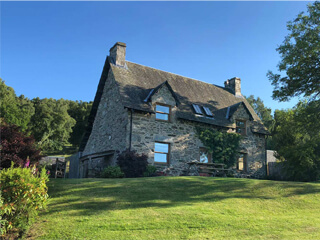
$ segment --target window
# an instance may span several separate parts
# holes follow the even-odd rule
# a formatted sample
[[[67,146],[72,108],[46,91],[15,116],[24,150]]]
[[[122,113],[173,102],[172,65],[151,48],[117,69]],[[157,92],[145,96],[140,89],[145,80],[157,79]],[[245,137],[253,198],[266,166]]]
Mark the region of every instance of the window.
[[[211,156],[206,148],[200,148],[199,150],[200,156],[199,161],[202,163],[210,163],[211,161]]]
[[[156,104],[156,120],[165,121],[169,121],[170,119],[171,107],[167,105],[161,104]]]
[[[165,163],[165,164],[169,163],[169,153],[170,147],[168,143],[156,142],[155,143],[155,147],[154,162],[157,163]]]
[[[240,171],[247,172],[247,159],[246,154],[242,153],[240,153],[240,155],[238,159],[237,168]]]
[[[213,117],[213,115],[211,111],[208,107],[203,107],[204,110],[207,116]]]
[[[192,104],[193,107],[196,114],[201,114],[202,115],[203,114],[199,106],[195,104]]]
[[[246,122],[241,120],[236,120],[236,133],[238,133],[242,135],[246,135]]]

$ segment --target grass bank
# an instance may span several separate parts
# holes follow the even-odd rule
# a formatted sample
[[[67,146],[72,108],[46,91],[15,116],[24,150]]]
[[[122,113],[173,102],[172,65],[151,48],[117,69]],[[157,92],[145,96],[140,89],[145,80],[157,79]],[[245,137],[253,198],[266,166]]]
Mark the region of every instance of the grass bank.
[[[54,179],[49,181],[49,190],[50,200],[47,212],[42,213],[36,224],[29,231],[27,238],[38,239],[320,239],[320,183],[303,183],[281,182],[262,180],[223,178],[189,177],[157,177],[155,178],[123,179]]]

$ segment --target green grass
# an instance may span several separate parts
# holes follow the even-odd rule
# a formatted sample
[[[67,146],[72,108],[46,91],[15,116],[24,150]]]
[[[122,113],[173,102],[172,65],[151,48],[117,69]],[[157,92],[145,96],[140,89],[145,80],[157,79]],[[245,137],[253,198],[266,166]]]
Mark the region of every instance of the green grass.
[[[48,207],[48,211],[41,214],[37,222],[29,231],[29,238],[36,239],[320,239],[320,183],[300,183],[260,180],[225,178],[187,177],[157,177],[155,178],[123,179],[60,179],[50,180],[49,185],[50,201]]]

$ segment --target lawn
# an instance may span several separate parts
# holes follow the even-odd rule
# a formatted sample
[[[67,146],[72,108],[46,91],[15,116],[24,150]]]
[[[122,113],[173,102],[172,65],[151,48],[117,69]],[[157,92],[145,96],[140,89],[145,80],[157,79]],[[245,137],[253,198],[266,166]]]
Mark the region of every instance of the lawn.
[[[320,183],[300,183],[245,179],[196,177],[157,177],[153,178],[123,179],[53,179],[48,183],[50,199],[47,212],[43,212],[27,234],[27,238],[34,239],[196,239],[320,239]]]

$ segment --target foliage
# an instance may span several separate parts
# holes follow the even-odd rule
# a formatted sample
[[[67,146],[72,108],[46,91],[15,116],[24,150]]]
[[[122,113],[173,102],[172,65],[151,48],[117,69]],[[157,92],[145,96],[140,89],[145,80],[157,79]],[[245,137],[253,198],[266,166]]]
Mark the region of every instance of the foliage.
[[[90,111],[92,106],[92,102],[74,101],[61,99],[57,100],[53,99],[43,99],[35,98],[31,100],[22,95],[17,97],[13,89],[5,84],[5,83],[0,77],[0,97],[1,101],[0,108],[0,118],[10,124],[14,124],[20,127],[22,131],[29,135],[33,135],[38,143],[45,152],[54,152],[62,149],[63,146],[69,145],[69,141],[74,147],[78,147],[84,133]]]
[[[289,180],[302,181],[315,181],[319,179],[320,175],[320,121],[319,123],[320,115],[320,101],[314,101],[309,103],[301,102],[293,109],[287,110],[276,110],[275,115],[275,126],[273,138],[275,142],[275,149],[278,155],[277,157],[282,161],[283,161],[287,176]]]
[[[51,98],[49,99],[41,99],[37,98],[32,100],[35,108],[35,113],[32,117],[32,131],[36,140],[41,148],[45,151],[61,150],[64,145],[68,144],[68,140],[72,131],[72,128],[75,124],[75,120],[69,116],[68,111],[68,104],[64,99],[56,100]]]
[[[117,161],[121,169],[124,173],[126,178],[142,177],[144,173],[146,170],[148,163],[147,159],[148,159],[147,155],[143,154],[139,155],[136,151],[132,151],[126,150],[119,155]]]
[[[281,60],[278,66],[278,70],[287,74],[283,77],[279,74],[275,74],[269,71],[267,75],[276,89],[273,92],[273,98],[282,101],[289,100],[291,97],[303,95],[305,97],[309,97],[316,99],[320,97],[320,17],[320,2],[316,1],[314,3],[308,6],[308,15],[304,15],[304,12],[300,13],[294,21],[288,22],[287,27],[290,33],[285,38],[282,44],[277,49],[281,56]]]
[[[121,170],[119,166],[109,166],[103,170],[101,174],[101,177],[104,178],[120,178],[124,177],[124,173]]]
[[[41,158],[40,151],[36,145],[33,137],[26,136],[22,131],[21,133],[21,128],[15,125],[10,125],[2,122],[0,129],[1,132],[0,147],[1,168],[9,168],[12,161],[15,166],[24,166],[28,158],[32,163],[38,162]]]
[[[33,222],[34,218],[38,215],[38,211],[45,208],[48,196],[46,183],[49,179],[44,168],[39,173],[35,166],[28,168],[14,168],[13,163],[10,168],[4,169],[0,171],[1,193],[1,201],[3,204],[0,210],[0,214],[2,219],[3,225],[1,225],[1,232],[4,234],[11,229],[21,232],[27,229],[28,226]]]
[[[271,113],[271,108],[266,107],[260,97],[255,98],[254,95],[250,95],[249,97],[246,97],[246,99],[251,106],[257,114],[265,126],[269,131],[271,131],[274,123],[274,121],[273,117]]]
[[[209,152],[213,154],[213,161],[219,163],[223,163],[227,165],[227,167],[231,167],[235,165],[238,157],[238,153],[241,137],[239,134],[234,133],[230,133],[219,131],[212,129],[207,129],[197,128],[197,133],[199,138],[206,147]]]
[[[143,176],[146,177],[151,177],[156,176],[157,169],[156,167],[152,165],[148,165],[145,172],[144,172]]]
[[[28,239],[102,239],[106,240],[123,239],[204,239],[229,240],[244,239],[248,240],[289,239],[320,239],[320,220],[319,215],[320,203],[319,199],[320,183],[282,182],[264,180],[228,178],[210,178],[191,176],[193,177],[162,177],[146,178],[98,179],[52,179],[48,182],[50,201],[46,214],[41,214],[37,222],[27,234]]]
[[[31,117],[34,113],[34,108],[30,100],[26,98],[22,95],[19,97],[17,97],[13,89],[5,84],[5,83],[0,77],[0,97],[1,101],[0,110],[0,117],[4,119],[7,123],[12,124],[16,124],[14,125],[20,126],[23,131],[27,131],[30,121]]]
[[[274,119],[271,113],[271,108],[266,107],[263,102],[259,97],[256,98],[252,95],[248,96],[250,97],[246,97],[246,99],[251,106],[257,114],[263,123],[266,128],[271,132],[273,131],[274,123]],[[267,149],[274,149],[274,141],[272,140],[272,136],[268,136],[267,140]]]
[[[74,101],[68,101],[69,103],[68,113],[76,122],[72,129],[72,132],[70,136],[69,141],[73,146],[79,146],[86,128],[88,119],[92,106],[92,102]]]

